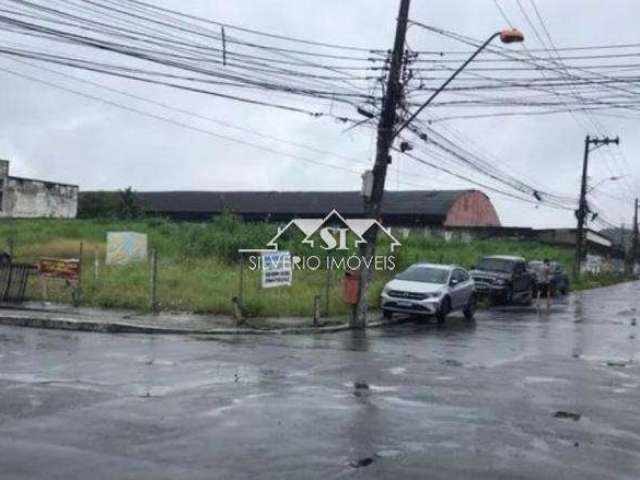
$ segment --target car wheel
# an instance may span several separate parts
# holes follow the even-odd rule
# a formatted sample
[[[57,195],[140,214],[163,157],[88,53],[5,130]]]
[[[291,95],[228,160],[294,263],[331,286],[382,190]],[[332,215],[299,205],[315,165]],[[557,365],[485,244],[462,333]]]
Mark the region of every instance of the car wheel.
[[[477,309],[477,298],[475,294],[472,294],[469,298],[466,305],[463,309],[463,313],[467,321],[473,320],[475,313]]]
[[[384,319],[392,319],[393,315],[393,312],[389,310],[385,309],[382,310],[382,315]]]
[[[489,307],[493,307],[498,305],[501,303],[501,299],[500,295],[499,295],[494,292],[490,292],[487,298],[488,298],[488,303]]]
[[[445,323],[447,315],[451,310],[451,305],[449,297],[445,297],[442,302],[441,306],[436,314],[437,323],[441,325]]]
[[[531,285],[528,290],[524,303],[525,306],[530,306],[533,304],[533,300],[537,297],[537,293],[534,293],[534,289]]]
[[[504,300],[506,304],[512,304],[513,302],[513,288],[510,288],[510,287],[506,289],[504,295]]]

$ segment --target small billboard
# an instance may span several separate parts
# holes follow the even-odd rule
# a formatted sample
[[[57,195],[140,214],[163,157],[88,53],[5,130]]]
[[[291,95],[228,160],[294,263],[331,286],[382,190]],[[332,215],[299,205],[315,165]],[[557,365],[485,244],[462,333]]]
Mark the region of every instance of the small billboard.
[[[107,232],[107,250],[105,263],[108,265],[126,265],[132,263],[144,261],[147,259],[147,235],[134,232]]]
[[[275,251],[271,252],[262,252],[261,256],[262,268],[262,288],[268,288],[282,286],[291,286],[292,282],[292,273],[291,254],[287,251]]]
[[[44,257],[39,260],[38,267],[38,273],[42,276],[50,278],[58,278],[73,281],[78,281],[80,277],[80,259],[76,258],[65,259]]]

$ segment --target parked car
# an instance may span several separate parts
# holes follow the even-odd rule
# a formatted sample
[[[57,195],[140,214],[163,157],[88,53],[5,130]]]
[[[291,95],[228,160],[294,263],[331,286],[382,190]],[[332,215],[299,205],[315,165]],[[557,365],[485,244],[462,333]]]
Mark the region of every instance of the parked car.
[[[569,277],[561,263],[553,261],[555,262],[550,262],[551,274],[551,294],[554,295],[560,294],[565,295],[568,293],[570,286],[570,282]],[[543,261],[533,260],[528,263],[528,268],[535,280],[534,291],[534,296],[537,296],[537,293],[539,280],[542,274],[542,269],[544,264]]]
[[[488,297],[492,303],[521,304],[532,304],[533,294],[535,283],[534,277],[527,269],[525,259],[517,256],[495,255],[481,258],[470,273],[475,283],[477,293]]]
[[[439,323],[444,323],[448,314],[456,310],[461,310],[467,320],[473,319],[477,305],[474,282],[468,272],[459,266],[424,263],[419,263],[411,266],[385,285],[381,294],[380,302],[383,315],[388,318],[395,313],[401,313],[424,316],[435,316]]]
[[[560,294],[565,295],[569,293],[570,287],[570,283],[569,276],[566,271],[564,267],[561,263],[557,262],[551,262],[551,265],[553,274],[552,279],[552,283],[556,289]]]

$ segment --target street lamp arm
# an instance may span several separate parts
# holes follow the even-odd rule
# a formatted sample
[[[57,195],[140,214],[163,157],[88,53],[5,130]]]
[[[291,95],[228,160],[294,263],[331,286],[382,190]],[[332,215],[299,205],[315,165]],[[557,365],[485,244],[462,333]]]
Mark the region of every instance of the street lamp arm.
[[[588,188],[587,193],[591,193],[592,191],[596,189],[603,184],[609,181],[617,181],[623,178],[625,176],[623,175],[621,176],[614,176],[605,178],[598,182],[594,185]]]
[[[394,134],[394,138],[402,132],[434,99],[438,95],[447,87],[470,62],[496,38],[503,33],[499,31],[490,36],[461,66],[457,68],[455,72],[437,89],[432,94],[406,121],[401,124]]]
[[[404,122],[400,126],[394,133],[393,138],[397,136],[432,102],[434,98],[444,90],[470,62],[492,42],[495,38],[499,37],[503,43],[511,43],[525,41],[522,32],[512,28],[496,32],[492,35],[481,45],[477,49],[439,88],[435,90],[429,98]],[[429,29],[428,27],[417,22],[412,23],[423,27]]]

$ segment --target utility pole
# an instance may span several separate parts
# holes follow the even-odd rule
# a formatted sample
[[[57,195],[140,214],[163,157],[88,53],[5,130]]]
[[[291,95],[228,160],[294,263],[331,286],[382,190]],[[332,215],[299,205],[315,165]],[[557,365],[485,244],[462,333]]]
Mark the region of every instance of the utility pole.
[[[577,221],[578,221],[576,235],[576,254],[574,262],[573,271],[574,280],[580,277],[581,263],[583,256],[582,247],[583,249],[583,235],[584,221],[587,213],[586,198],[588,164],[589,148],[591,139],[588,134],[585,139],[581,186],[579,203],[578,204],[578,210],[576,211]]]
[[[626,229],[625,222],[622,220],[619,232],[620,232],[620,240],[621,246],[623,250],[624,256],[624,275],[630,275],[631,253],[631,247],[627,248]]]
[[[586,216],[588,215],[588,207],[586,199],[587,191],[587,179],[589,152],[603,145],[609,145],[610,143],[619,144],[619,136],[614,139],[607,137],[601,139],[597,138],[591,138],[588,134],[585,139],[584,155],[583,162],[580,197],[577,211],[576,212],[577,220],[576,245],[576,253],[573,271],[574,279],[579,279],[581,271],[581,263],[585,253],[584,228]],[[591,149],[592,144],[595,148]]]
[[[630,273],[633,274],[634,272],[635,266],[638,260],[639,237],[638,214],[639,202],[638,198],[635,198],[634,209],[633,232],[632,244],[631,249],[630,258],[631,260],[630,265],[631,263]]]
[[[366,218],[378,219],[380,215],[388,164],[391,162],[389,152],[393,142],[397,117],[396,109],[401,96],[400,76],[402,68],[410,0],[401,0],[397,21],[394,44],[385,94],[378,126],[378,130],[375,162],[372,174],[372,187],[369,196],[365,196],[365,208]],[[360,272],[358,295],[358,302],[354,307],[351,319],[351,327],[366,328],[368,288],[371,274],[371,260],[374,256],[377,233],[376,229],[372,229],[365,237],[366,243],[360,247],[360,256],[363,261]]]

